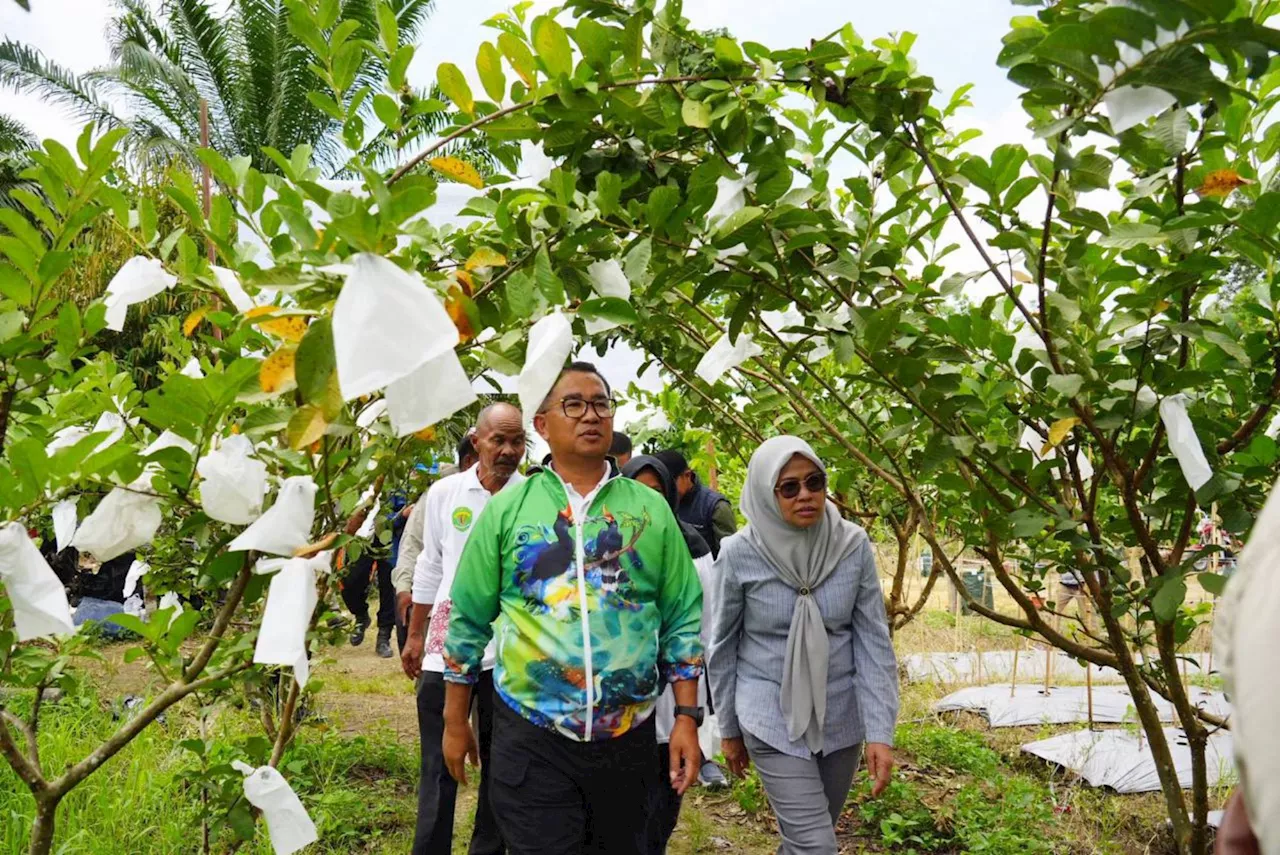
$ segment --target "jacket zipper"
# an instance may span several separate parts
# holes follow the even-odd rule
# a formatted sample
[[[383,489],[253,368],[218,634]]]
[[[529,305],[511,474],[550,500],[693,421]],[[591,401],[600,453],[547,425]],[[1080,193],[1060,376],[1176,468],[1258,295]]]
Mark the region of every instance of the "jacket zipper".
[[[581,520],[575,514],[575,552],[584,655],[587,710],[585,725],[585,741],[589,743],[592,739],[595,700],[593,691],[594,685],[593,658],[590,635],[588,603],[584,568],[585,558],[583,543],[583,532]]]

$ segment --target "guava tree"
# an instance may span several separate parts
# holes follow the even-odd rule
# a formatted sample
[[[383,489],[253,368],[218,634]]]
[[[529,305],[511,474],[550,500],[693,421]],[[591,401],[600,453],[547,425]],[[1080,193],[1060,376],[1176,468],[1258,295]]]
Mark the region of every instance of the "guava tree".
[[[935,102],[934,83],[914,70],[910,35],[866,43],[849,27],[803,48],[780,51],[688,30],[676,5],[584,3],[569,4],[582,18],[570,29],[543,17],[532,22],[531,53],[503,18],[498,46],[482,45],[477,65],[491,103],[474,99],[460,74],[441,69],[447,95],[462,108],[448,137],[476,132],[538,139],[559,165],[538,188],[494,189],[472,209],[492,215],[505,247],[531,244],[500,290],[485,291],[476,306],[530,314],[563,298],[615,324],[745,438],[782,427],[811,436],[879,480],[915,514],[943,569],[961,586],[928,506],[939,503],[955,516],[943,522],[985,558],[1019,611],[1011,616],[971,603],[977,612],[1124,675],[1155,757],[1179,850],[1204,851],[1207,798],[1204,744],[1216,720],[1189,701],[1177,660],[1204,612],[1183,606],[1190,572],[1187,545],[1201,513],[1215,509],[1227,530],[1243,533],[1275,471],[1275,444],[1262,433],[1277,394],[1272,251],[1274,247],[1272,60],[1280,35],[1265,26],[1270,4],[1242,2],[1057,3],[1016,19],[998,61],[1009,68],[1039,143],[972,154],[958,117],[965,93]],[[1098,625],[1059,630],[1044,573],[1052,566],[1076,571],[1085,581]],[[1150,691],[1172,701],[1195,758],[1191,805],[1185,804]],[[494,57],[508,58],[520,77],[508,94]],[[713,349],[721,369],[692,378]],[[750,418],[740,399],[744,391],[761,399]],[[1188,451],[1191,424],[1206,460]],[[780,329],[772,312],[799,314]],[[1222,579],[1202,574],[1205,589],[1220,589]],[[1135,571],[1125,559],[1129,547],[1141,551]]]

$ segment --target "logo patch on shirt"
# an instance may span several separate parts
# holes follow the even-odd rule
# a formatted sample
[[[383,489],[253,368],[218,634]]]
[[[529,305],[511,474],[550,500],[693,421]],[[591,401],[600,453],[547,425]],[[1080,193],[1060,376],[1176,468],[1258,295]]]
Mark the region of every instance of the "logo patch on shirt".
[[[461,532],[467,531],[470,527],[473,521],[473,511],[467,506],[456,508],[452,515],[452,522],[455,528]]]

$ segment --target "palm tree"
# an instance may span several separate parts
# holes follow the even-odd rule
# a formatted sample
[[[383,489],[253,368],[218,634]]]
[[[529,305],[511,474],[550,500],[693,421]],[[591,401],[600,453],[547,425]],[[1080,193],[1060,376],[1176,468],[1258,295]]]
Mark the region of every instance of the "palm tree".
[[[0,114],[0,207],[17,207],[17,203],[10,195],[14,189],[29,187],[29,183],[20,177],[22,172],[29,164],[27,152],[37,147],[38,143],[35,135],[18,121],[6,115]]]
[[[337,122],[310,103],[306,94],[320,83],[308,67],[314,55],[290,30],[285,0],[232,0],[222,15],[215,11],[226,0],[162,0],[158,15],[147,0],[115,0],[118,11],[107,29],[112,64],[78,76],[30,47],[8,39],[0,43],[0,86],[38,95],[68,108],[77,118],[106,127],[126,127],[131,132],[124,143],[133,159],[147,167],[178,160],[192,161],[200,141],[199,102],[208,102],[211,146],[227,157],[247,155],[259,170],[276,171],[275,165],[261,150],[267,145],[287,154],[300,143],[312,145],[317,164],[331,172],[341,168],[344,156]],[[388,0],[397,18],[402,41],[411,42],[430,13],[435,0]],[[355,19],[362,23],[357,36],[377,41],[376,0],[343,0],[340,20]],[[379,80],[383,71],[368,54],[353,89]]]

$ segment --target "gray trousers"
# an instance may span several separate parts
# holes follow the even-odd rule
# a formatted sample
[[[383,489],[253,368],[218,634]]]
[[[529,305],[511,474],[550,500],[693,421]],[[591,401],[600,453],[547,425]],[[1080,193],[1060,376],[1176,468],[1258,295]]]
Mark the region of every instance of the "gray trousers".
[[[751,761],[755,764],[778,822],[783,840],[778,855],[837,855],[838,849],[835,833],[835,826],[846,800],[859,764],[861,746],[854,746],[828,754],[799,758],[777,751],[745,730],[743,734]]]

